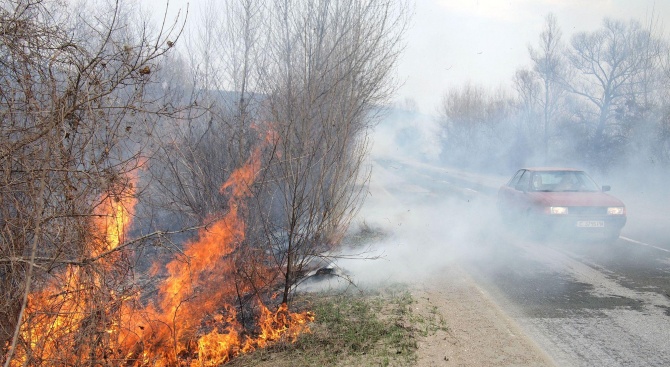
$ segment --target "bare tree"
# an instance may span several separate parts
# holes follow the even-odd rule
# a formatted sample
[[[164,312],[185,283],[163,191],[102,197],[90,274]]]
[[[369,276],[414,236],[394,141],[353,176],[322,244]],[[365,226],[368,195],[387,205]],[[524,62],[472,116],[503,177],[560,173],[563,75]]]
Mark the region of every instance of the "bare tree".
[[[502,154],[503,144],[516,133],[509,128],[508,121],[512,113],[510,108],[512,104],[511,99],[504,90],[490,91],[481,86],[468,83],[459,88],[453,88],[444,94],[440,109],[440,123],[442,127],[444,136],[444,145],[442,153],[446,161],[456,165],[480,168],[484,165],[491,163],[490,156]]]
[[[154,205],[167,205],[172,212],[191,217],[194,224],[203,222],[209,215],[226,210],[227,200],[219,194],[219,188],[233,170],[243,164],[257,139],[252,127],[254,118],[258,115],[258,101],[261,54],[261,15],[262,1],[248,0],[221,3],[213,1],[208,1],[198,19],[198,24],[185,47],[187,54],[182,56],[187,69],[180,70],[190,82],[182,86],[182,93],[190,94],[190,104],[196,105],[178,119],[179,123],[167,123],[161,134],[155,135],[159,153],[151,169],[155,179]]]
[[[549,13],[545,19],[545,27],[540,36],[539,49],[536,49],[531,46],[528,47],[530,56],[533,62],[533,70],[541,81],[543,85],[543,93],[539,101],[541,107],[543,111],[543,139],[544,161],[547,162],[548,158],[550,142],[550,128],[553,119],[559,108],[559,102],[565,91],[564,82],[567,78],[564,58],[563,53],[563,47],[561,42],[562,32],[558,27],[555,15]]]
[[[486,121],[486,112],[487,98],[485,88],[468,83],[462,87],[462,89],[453,88],[444,95],[441,107],[441,112],[444,119],[443,124],[448,144],[454,147],[463,147],[476,141],[478,135]],[[463,157],[457,157],[457,160]]]
[[[100,228],[99,220],[120,218],[104,208],[135,196],[136,188],[131,175],[142,162],[143,137],[152,132],[149,101],[145,100],[145,89],[157,69],[159,57],[167,51],[178,35],[174,26],[166,25],[162,32],[151,34],[136,23],[120,2],[102,2],[90,7],[73,8],[56,1],[36,0],[4,0],[0,6],[0,168],[3,172],[0,188],[0,341],[5,367],[16,357],[24,365],[60,364],[94,364],[108,344],[103,340],[105,325],[111,322],[111,311],[119,307],[123,294],[128,293],[129,257],[120,255],[128,245],[120,232],[109,238],[109,229]],[[68,323],[60,324],[62,333],[40,329],[64,315]],[[72,284],[74,273],[80,281]]]
[[[658,158],[661,162],[670,163],[670,88],[665,87],[660,90],[659,116],[657,129],[656,132],[656,143],[653,149],[654,156]],[[666,45],[661,57],[661,74],[658,80],[665,86],[670,85],[670,47]]]
[[[644,24],[643,49],[643,55],[642,72],[634,83],[639,86],[639,93],[627,98],[625,104],[616,110],[615,119],[627,129],[627,152],[631,155],[653,161],[667,162],[662,155],[663,126],[667,118],[668,90],[668,77],[664,72],[664,60],[667,56],[669,47],[667,40],[661,39],[662,29],[653,13]]]
[[[207,112],[169,129],[171,139],[161,146],[160,191],[179,207],[188,208],[202,218],[230,210],[224,198],[214,194],[232,171],[246,160],[258,144],[270,144],[263,154],[263,164],[257,180],[250,188],[254,193],[246,210],[248,224],[245,238],[232,256],[239,258],[263,258],[268,269],[273,269],[275,275],[258,282],[248,264],[238,263],[239,284],[255,284],[254,290],[266,294],[278,284],[282,287],[282,301],[287,302],[291,291],[310,261],[340,241],[349,221],[360,205],[366,176],[363,167],[367,146],[367,133],[374,121],[374,116],[393,90],[391,73],[401,49],[401,36],[406,26],[407,16],[404,4],[378,0],[354,1],[275,1],[243,0],[223,3],[223,12],[209,11],[206,16],[217,14],[224,16],[203,22],[213,27],[202,31],[194,44],[200,48],[196,71],[206,82],[193,79]],[[240,305],[247,301],[249,295],[240,295]],[[259,289],[258,283],[265,283],[265,289]]]
[[[282,269],[283,301],[287,301],[291,289],[309,262],[340,241],[350,221],[360,206],[366,175],[362,169],[367,150],[367,134],[376,108],[388,99],[393,88],[391,72],[401,50],[401,37],[406,26],[406,9],[403,3],[374,0],[356,2],[342,1],[310,1],[299,3],[282,0],[274,2],[272,24],[273,32],[271,61],[276,70],[267,103],[268,119],[277,135],[275,155],[270,165],[267,178],[271,184],[271,207],[278,206],[278,217],[265,217],[267,233],[271,235],[273,252],[278,265]]]
[[[591,33],[577,33],[572,40],[572,50],[569,56],[570,63],[581,76],[569,85],[570,91],[586,99],[595,109],[589,133],[589,146],[588,150],[592,163],[602,168],[610,164],[618,148],[624,145],[627,135],[626,127],[615,120],[614,111],[628,101],[641,95],[644,91],[640,82],[649,71],[648,67],[653,60],[659,56],[655,49],[653,35],[636,21],[626,23],[605,18],[601,29]]]
[[[536,122],[542,118],[540,99],[542,90],[540,81],[537,76],[533,71],[525,69],[519,69],[515,74],[513,80],[513,84],[517,97],[516,105],[518,118],[513,120],[511,128],[514,135],[513,142],[514,149],[511,153],[510,159],[514,166],[521,166],[540,149],[544,152],[544,128]]]

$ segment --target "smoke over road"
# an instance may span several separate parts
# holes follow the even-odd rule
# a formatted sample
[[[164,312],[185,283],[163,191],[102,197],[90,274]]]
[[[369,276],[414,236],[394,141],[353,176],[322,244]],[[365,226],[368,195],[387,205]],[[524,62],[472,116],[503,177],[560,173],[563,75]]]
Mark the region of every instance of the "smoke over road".
[[[663,186],[664,176],[647,170],[648,166],[640,162],[593,175],[598,184],[612,185],[612,193],[626,203],[629,220],[620,238],[612,243],[600,241],[553,237],[538,241],[522,234],[520,228],[503,224],[496,209],[496,189],[508,180],[513,170],[507,176],[496,173],[449,167],[427,157],[422,151],[439,151],[438,147],[428,145],[430,130],[416,132],[413,146],[405,156],[396,144],[388,144],[373,152],[370,162],[373,168],[367,200],[351,230],[354,234],[364,229],[383,234],[378,240],[343,250],[344,254],[359,254],[363,248],[367,259],[344,258],[336,260],[336,265],[358,285],[365,287],[394,283],[417,284],[430,280],[449,282],[443,277],[453,268],[464,269],[488,292],[560,366],[604,366],[620,364],[635,366],[663,366],[670,362],[665,332],[670,326],[667,316],[670,309],[670,246],[667,225],[670,221],[664,209],[668,204]],[[319,282],[321,286],[331,287],[349,285],[332,277],[329,282]],[[388,125],[379,137],[388,143],[388,137],[396,136]]]

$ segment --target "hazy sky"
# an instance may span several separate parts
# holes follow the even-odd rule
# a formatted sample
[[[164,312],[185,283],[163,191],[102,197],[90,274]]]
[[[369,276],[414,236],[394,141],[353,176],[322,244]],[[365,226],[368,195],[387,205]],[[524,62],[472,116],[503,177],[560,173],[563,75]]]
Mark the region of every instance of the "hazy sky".
[[[595,30],[600,26],[604,17],[626,20],[633,18],[645,23],[654,14],[658,21],[670,30],[670,0],[415,0],[415,12],[411,26],[406,36],[407,46],[398,66],[397,77],[404,82],[398,93],[397,100],[413,98],[423,113],[435,114],[442,96],[448,88],[470,81],[492,87],[502,86],[509,87],[514,73],[518,68],[529,65],[528,44],[536,45],[544,25],[544,18],[550,11],[555,14],[565,42],[569,42],[571,36],[574,32]],[[198,4],[207,0],[170,0],[170,8],[177,9],[190,2],[190,21],[197,21]],[[166,0],[142,0],[154,9],[164,9]]]
[[[568,43],[573,32],[596,30],[601,24],[604,17],[627,20],[635,18],[643,22],[654,14],[670,28],[670,0],[461,0],[417,0],[414,23],[407,36],[408,46],[399,66],[398,75],[407,81],[399,92],[399,99],[414,97],[423,113],[433,114],[445,91],[450,87],[460,85],[468,80],[493,87],[501,85],[508,87],[515,71],[522,66],[529,65],[528,44],[537,45],[547,14],[553,12],[563,33],[563,40]]]

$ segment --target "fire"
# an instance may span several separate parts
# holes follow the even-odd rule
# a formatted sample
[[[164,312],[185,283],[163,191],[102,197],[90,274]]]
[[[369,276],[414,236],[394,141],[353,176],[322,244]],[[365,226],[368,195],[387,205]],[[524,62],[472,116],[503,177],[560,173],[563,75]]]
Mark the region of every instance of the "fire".
[[[15,351],[12,366],[27,365],[56,365],[74,363],[64,350],[78,350],[77,356],[91,354],[95,355],[95,346],[90,346],[76,339],[82,331],[98,334],[109,331],[108,327],[113,327],[114,320],[112,315],[99,308],[103,304],[120,307],[124,300],[117,297],[105,276],[107,272],[112,271],[113,263],[119,259],[113,253],[108,256],[100,258],[97,272],[90,272],[84,267],[69,264],[60,274],[56,274],[45,287],[28,295],[27,316],[22,325],[22,337],[27,345]],[[92,224],[92,232],[96,234],[85,246],[86,253],[83,261],[93,261],[102,255],[116,249],[124,241],[124,230],[130,222],[136,202],[132,183],[121,194],[102,198],[99,206],[94,209]]]
[[[139,365],[173,366],[178,365],[203,366],[217,366],[242,353],[265,347],[270,342],[284,338],[293,341],[300,333],[309,331],[307,323],[314,318],[310,313],[290,313],[286,305],[281,305],[274,314],[257,298],[256,307],[261,311],[258,323],[259,334],[254,337],[248,334],[238,320],[237,310],[232,306],[241,294],[253,294],[252,284],[237,284],[233,280],[238,270],[233,256],[245,237],[245,223],[242,217],[244,209],[244,199],[252,195],[251,187],[261,167],[262,147],[258,147],[252,153],[246,164],[234,171],[221,187],[221,193],[229,195],[228,212],[221,218],[199,232],[198,240],[185,244],[183,253],[188,262],[177,258],[166,265],[168,276],[159,288],[160,301],[157,307],[146,310],[145,318],[152,327],[137,342],[151,351]],[[262,279],[267,270],[260,268],[255,268]],[[168,339],[172,344],[172,348],[164,348]],[[198,330],[207,330],[203,334]]]
[[[183,257],[176,258],[164,266],[162,273],[165,278],[157,287],[157,297],[147,304],[140,301],[138,292],[129,291],[127,286],[113,282],[116,262],[122,261],[123,246],[136,201],[132,190],[104,199],[96,209],[92,227],[97,235],[90,243],[88,257],[99,262],[101,271],[93,272],[82,266],[69,266],[48,286],[30,295],[29,310],[22,326],[22,336],[28,345],[16,349],[11,365],[58,365],[101,364],[141,366],[218,366],[241,354],[265,347],[272,342],[280,340],[294,341],[300,333],[309,332],[308,323],[314,319],[310,312],[299,313],[289,312],[287,304],[281,304],[275,312],[268,309],[255,289],[271,283],[271,271],[262,251],[240,253],[240,245],[245,239],[245,199],[252,196],[252,186],[261,168],[262,146],[256,148],[243,166],[234,171],[220,189],[221,193],[228,196],[228,212],[198,232],[197,239],[184,244]],[[255,278],[242,282],[235,281],[235,277],[249,269],[239,267],[237,256],[245,258],[242,266],[250,262]],[[256,313],[255,328],[249,329],[249,316]],[[242,295],[246,295],[245,308],[241,310]],[[81,335],[93,336],[82,343]],[[265,140],[274,139],[270,133]]]

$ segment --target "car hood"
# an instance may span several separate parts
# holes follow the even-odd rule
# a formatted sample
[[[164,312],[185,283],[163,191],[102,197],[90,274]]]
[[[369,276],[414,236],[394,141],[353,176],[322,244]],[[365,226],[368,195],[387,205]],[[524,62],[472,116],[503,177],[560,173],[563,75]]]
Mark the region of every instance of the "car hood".
[[[530,194],[533,200],[547,206],[624,206],[622,201],[608,194],[601,192],[531,192]]]

